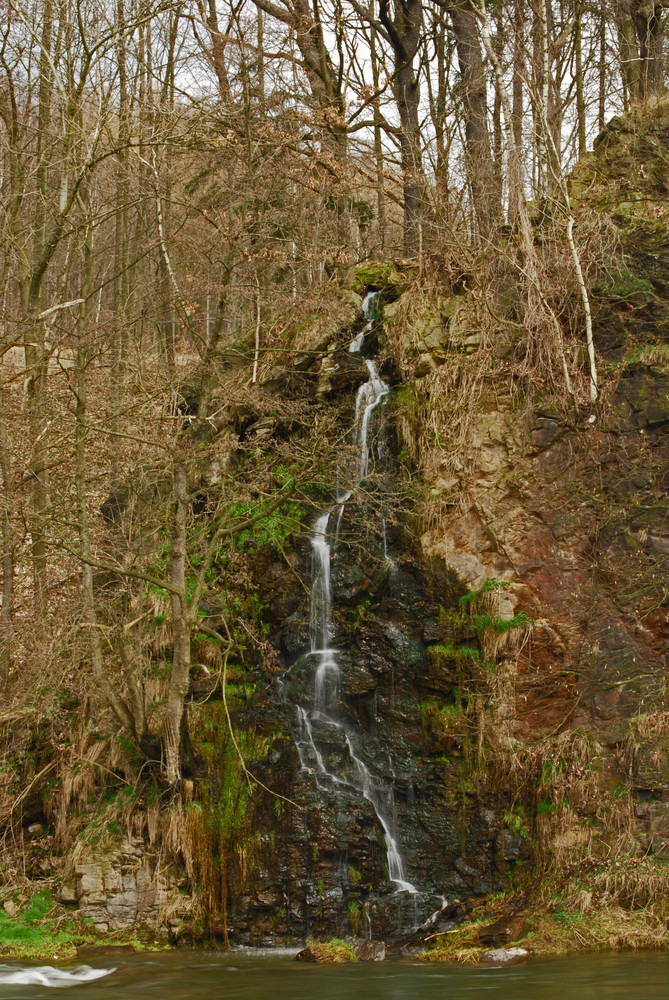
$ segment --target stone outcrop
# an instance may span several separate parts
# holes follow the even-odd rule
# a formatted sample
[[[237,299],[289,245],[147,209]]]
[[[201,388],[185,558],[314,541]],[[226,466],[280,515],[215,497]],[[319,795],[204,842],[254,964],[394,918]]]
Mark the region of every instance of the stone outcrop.
[[[103,845],[80,844],[74,853],[71,872],[61,885],[59,902],[76,907],[82,917],[91,921],[97,931],[104,932],[108,930],[123,931],[141,926],[166,935],[172,927],[179,926],[188,898],[180,895],[174,881],[159,868],[157,854],[151,851],[143,838],[126,838],[118,841],[114,838]]]

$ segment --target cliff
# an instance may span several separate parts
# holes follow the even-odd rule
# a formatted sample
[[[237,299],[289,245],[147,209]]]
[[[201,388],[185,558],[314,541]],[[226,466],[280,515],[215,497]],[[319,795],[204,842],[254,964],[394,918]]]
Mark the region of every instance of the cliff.
[[[93,782],[70,793],[80,810],[77,843],[55,830],[61,856],[55,858],[49,809],[35,804],[29,852],[33,872],[42,860],[62,907],[92,920],[98,932],[131,932],[141,924],[177,940],[225,939],[244,944],[270,944],[343,934],[401,937],[439,907],[443,896],[470,902],[512,888],[508,903],[583,914],[605,904],[627,914],[644,907],[659,929],[654,937],[643,920],[620,944],[666,944],[666,906],[651,890],[667,880],[659,861],[669,857],[669,709],[666,690],[669,595],[669,257],[667,173],[669,106],[663,104],[610,123],[571,177],[571,194],[587,266],[600,372],[599,400],[567,395],[556,372],[531,353],[518,320],[514,275],[515,233],[510,228],[477,273],[453,252],[417,272],[401,262],[360,268],[357,291],[378,293],[365,329],[361,297],[349,291],[293,332],[292,351],[266,370],[253,407],[230,409],[222,437],[246,444],[240,471],[302,462],[328,438],[334,445],[292,509],[249,530],[217,567],[237,603],[207,607],[208,629],[221,631],[233,608],[236,629],[254,632],[243,657],[221,661],[203,632],[190,686],[191,768],[182,800],[175,805],[138,779],[133,790],[108,796]],[[573,280],[568,274],[559,220],[547,221],[536,207],[535,241],[557,260],[553,298],[568,331],[567,352],[575,383],[584,382],[586,358]],[[326,705],[315,694],[314,621],[318,620],[336,652],[337,685]],[[316,607],[318,531],[327,547],[328,611]],[[367,469],[359,469],[362,419],[371,398]],[[401,859],[401,877],[389,867],[391,839]],[[166,658],[156,621],[155,662]],[[383,390],[360,396],[376,377]],[[285,403],[268,415],[268,399]],[[348,346],[363,331],[361,351]]]

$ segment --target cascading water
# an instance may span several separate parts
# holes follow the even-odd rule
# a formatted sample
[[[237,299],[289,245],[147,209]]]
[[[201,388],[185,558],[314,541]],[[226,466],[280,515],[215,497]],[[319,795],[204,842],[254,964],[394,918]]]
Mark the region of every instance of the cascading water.
[[[370,360],[365,361],[370,377],[368,381],[359,387],[356,402],[356,434],[357,454],[357,473],[359,479],[364,479],[369,473],[370,456],[369,437],[369,430],[374,412],[383,399],[388,395],[388,385],[379,376],[374,362]]]
[[[349,353],[357,353],[361,350],[366,334],[371,331],[375,315],[378,292],[369,292],[365,297],[362,304],[362,311],[366,322],[363,328],[351,342],[349,346]]]
[[[312,553],[312,578],[310,620],[310,658],[313,662],[312,706],[297,706],[298,735],[296,745],[303,770],[314,774],[318,783],[353,788],[371,804],[384,833],[389,879],[395,883],[398,891],[413,893],[417,891],[405,877],[395,815],[395,805],[392,787],[372,773],[356,751],[354,729],[342,720],[339,710],[340,670],[337,651],[333,646],[331,563],[332,555],[331,539],[336,545],[350,491],[337,494],[337,506],[318,516],[313,526],[311,539]],[[370,433],[374,412],[388,392],[388,387],[379,376],[374,362],[366,360],[370,378],[358,391],[354,432],[356,448],[356,473],[358,483],[370,473]],[[343,739],[348,757],[345,776],[328,769],[318,743],[318,730]],[[350,345],[349,351],[356,354],[361,348],[365,335],[371,328],[375,309],[376,293],[370,293],[365,298],[363,309],[368,322],[366,326]],[[387,559],[385,524],[383,520],[384,555]],[[330,533],[330,521],[334,521],[334,534]]]

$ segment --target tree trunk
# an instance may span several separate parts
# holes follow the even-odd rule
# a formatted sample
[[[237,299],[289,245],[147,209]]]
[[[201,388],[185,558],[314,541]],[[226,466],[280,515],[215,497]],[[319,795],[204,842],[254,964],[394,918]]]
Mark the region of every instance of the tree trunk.
[[[179,592],[171,593],[173,657],[164,728],[165,774],[170,786],[177,786],[181,780],[182,768],[182,749],[184,744],[185,712],[185,700],[189,685],[190,651],[190,626],[186,596],[186,551],[187,477],[185,462],[180,458],[176,458],[173,467],[173,500],[170,559],[171,569],[171,583]]]
[[[632,19],[627,14],[623,13],[616,18],[618,35],[620,66],[625,95],[629,103],[628,107],[640,101],[642,93],[641,80],[641,73],[635,28]],[[602,13],[600,20],[600,93],[605,92],[605,62],[601,56],[601,37],[604,18]],[[600,113],[599,128],[603,128],[602,116]]]
[[[586,112],[582,56],[582,39],[581,22],[583,14],[583,0],[577,0],[574,13],[575,20],[574,29],[574,50],[577,116],[578,150],[579,158],[585,155],[586,149]]]
[[[478,32],[478,20],[471,0],[459,0],[449,6],[449,10],[454,33],[462,83],[465,126],[466,160],[474,207],[481,235],[487,238],[501,214],[501,194],[497,188],[487,118],[487,101],[486,80]]]
[[[29,467],[31,486],[30,535],[31,533],[35,604],[38,611],[43,609],[46,600],[47,578],[47,553],[45,537],[45,523],[48,501],[46,478],[46,458],[45,421],[47,410],[46,390],[48,360],[45,355],[43,323],[38,316],[41,298],[43,272],[36,277],[34,266],[32,273],[21,282],[21,289],[27,393],[27,406],[32,446],[32,455]],[[53,27],[53,0],[45,0],[40,47],[40,63],[37,135],[37,163],[36,178],[37,198],[35,205],[33,248],[33,265],[41,260],[46,242],[46,206],[49,201],[48,192],[49,123],[52,109],[53,76],[51,58]]]
[[[422,221],[425,180],[422,163],[421,140],[419,119],[420,87],[419,77],[414,64],[420,45],[422,21],[422,5],[420,0],[404,0],[395,4],[393,19],[389,12],[389,0],[380,0],[379,10],[381,22],[385,28],[393,50],[394,66],[392,85],[400,121],[400,157],[403,180],[404,234],[404,252],[409,257],[420,255],[422,248]]]
[[[632,16],[638,39],[641,74],[641,99],[645,101],[648,97],[658,96],[665,92],[664,80],[663,37],[662,23],[663,5],[652,0],[635,0]]]
[[[86,345],[87,329],[87,304],[92,288],[92,249],[90,245],[90,233],[87,233],[84,248],[84,286],[82,290],[84,301],[78,317],[78,347],[77,351],[75,425],[75,482],[77,519],[80,551],[82,559],[81,608],[83,622],[87,629],[93,678],[96,686],[106,697],[118,720],[133,736],[137,734],[132,714],[113,686],[109,683],[105,673],[100,630],[95,607],[93,569],[90,563],[92,554],[87,504],[86,459],[86,443],[87,431],[86,422],[87,398],[86,375],[89,359],[89,352]]]
[[[373,100],[374,145],[376,176],[377,214],[378,242],[382,253],[384,249],[386,240],[386,216],[384,182],[384,159],[381,126],[382,117],[381,115],[379,97],[375,96]],[[370,55],[374,93],[378,95],[380,79],[376,29],[372,23],[370,34]],[[370,16],[373,16],[373,0],[370,4]]]
[[[11,519],[14,507],[14,487],[7,440],[4,413],[0,413],[0,473],[2,477],[3,494],[1,515],[2,521],[2,576],[3,582],[0,645],[0,688],[4,685],[11,663],[13,643],[11,634],[14,600],[14,556],[16,545]]]

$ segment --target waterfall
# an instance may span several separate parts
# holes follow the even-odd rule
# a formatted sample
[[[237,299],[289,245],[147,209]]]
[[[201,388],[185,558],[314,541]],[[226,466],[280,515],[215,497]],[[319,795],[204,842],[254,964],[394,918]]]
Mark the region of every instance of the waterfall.
[[[366,321],[365,325],[349,345],[349,353],[357,353],[361,350],[366,334],[371,331],[375,315],[378,292],[368,292],[363,301],[362,306],[362,311]]]
[[[337,542],[346,504],[352,493],[340,491],[336,495],[336,505],[318,516],[312,527],[312,575],[310,613],[310,641],[309,660],[313,661],[312,704],[298,706],[296,744],[302,769],[314,775],[319,785],[344,786],[355,789],[372,807],[384,834],[389,879],[396,884],[398,892],[416,893],[416,889],[405,878],[395,815],[395,805],[392,787],[371,772],[356,750],[356,735],[352,727],[339,717],[340,675],[337,650],[333,645],[331,562],[333,545]],[[354,438],[356,446],[356,472],[358,482],[369,475],[370,467],[370,432],[374,412],[390,389],[379,377],[374,361],[366,360],[370,378],[357,393]],[[337,734],[347,749],[348,761],[345,775],[328,770],[313,726],[325,733]],[[359,351],[366,333],[371,327],[377,293],[369,293],[363,304],[367,325],[350,345],[351,354]],[[383,520],[384,555],[387,559],[385,524]],[[334,521],[334,533],[330,534],[330,521]]]
[[[369,473],[370,452],[369,439],[369,430],[373,414],[378,405],[388,394],[388,385],[379,376],[374,362],[370,360],[365,361],[370,377],[368,381],[359,387],[356,402],[356,443],[358,447],[357,466],[358,479],[364,479]]]

